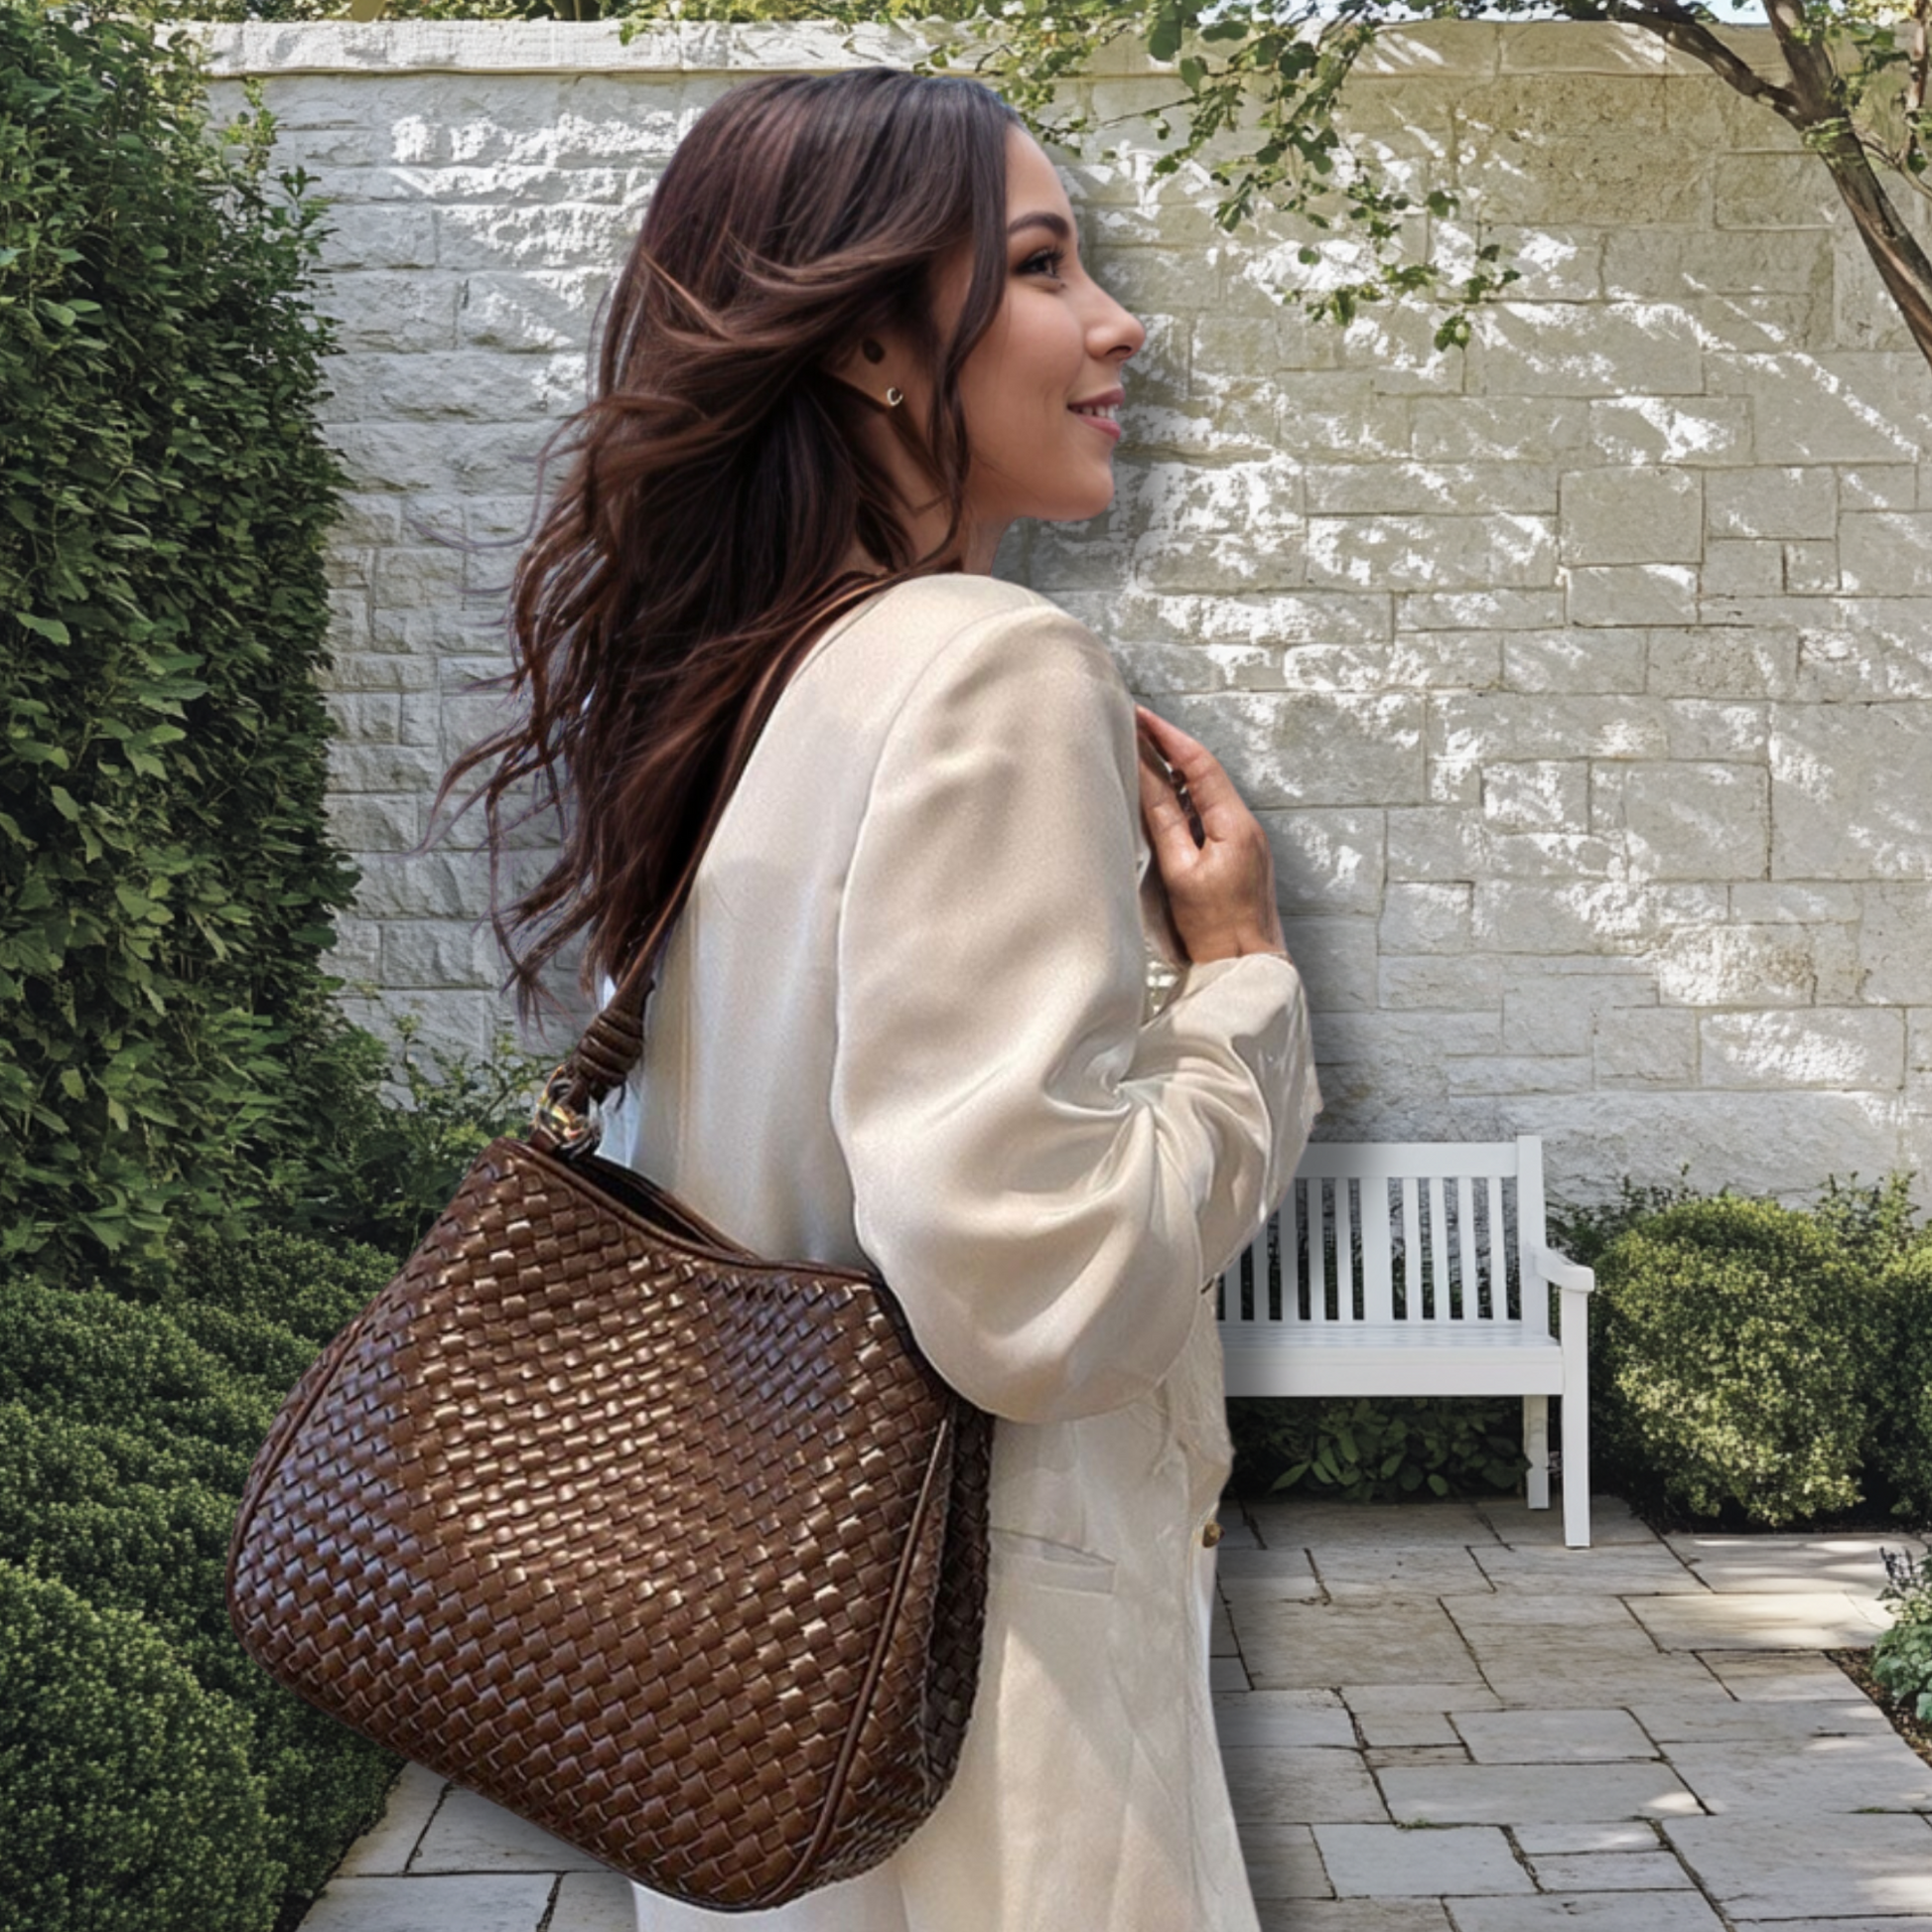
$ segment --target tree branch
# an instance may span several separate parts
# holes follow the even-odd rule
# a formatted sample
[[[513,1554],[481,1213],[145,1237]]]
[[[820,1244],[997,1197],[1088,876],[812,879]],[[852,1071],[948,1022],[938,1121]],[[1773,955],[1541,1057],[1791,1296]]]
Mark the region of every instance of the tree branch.
[[[1764,78],[1712,32],[1710,28],[1676,0],[1634,0],[1634,5],[1611,0],[1606,17],[1638,26],[1701,62],[1739,93],[1768,106],[1793,125],[1802,127],[1800,102],[1790,90]]]

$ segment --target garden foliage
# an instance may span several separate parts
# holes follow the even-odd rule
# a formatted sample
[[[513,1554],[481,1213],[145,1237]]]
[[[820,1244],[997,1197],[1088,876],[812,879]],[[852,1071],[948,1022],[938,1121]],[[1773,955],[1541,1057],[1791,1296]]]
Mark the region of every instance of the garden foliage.
[[[283,175],[284,201],[263,182],[274,126],[264,111],[211,138],[197,46],[120,16],[84,21],[8,2],[0,10],[0,709],[8,744],[0,775],[0,1264],[57,1281],[163,1262],[171,1226],[205,1220],[238,1235],[285,1194],[339,1074],[315,1070],[343,1050],[318,959],[357,878],[330,837],[324,812],[330,723],[316,675],[328,656],[323,540],[345,479],[318,430],[319,359],[335,346],[306,300],[320,238],[301,171]]]

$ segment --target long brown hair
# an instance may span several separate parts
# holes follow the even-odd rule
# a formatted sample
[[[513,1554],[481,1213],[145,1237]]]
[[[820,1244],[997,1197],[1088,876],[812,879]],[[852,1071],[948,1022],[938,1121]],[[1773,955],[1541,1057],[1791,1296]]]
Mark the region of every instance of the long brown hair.
[[[969,455],[956,375],[1004,298],[1007,128],[1022,118],[980,81],[873,67],[823,75],[771,75],[734,86],[701,114],[668,161],[614,290],[588,400],[543,446],[537,475],[560,437],[572,456],[555,500],[514,568],[506,620],[513,669],[466,688],[529,693],[519,722],[470,748],[449,767],[430,809],[431,822],[459,776],[489,758],[499,761],[483,788],[493,930],[511,965],[519,1019],[556,1002],[540,983],[544,965],[580,928],[590,927],[579,983],[586,995],[657,936],[702,826],[790,672],[837,607],[928,570],[954,568]],[[863,448],[860,412],[880,408],[820,364],[884,324],[900,327],[932,381],[929,420],[916,426],[893,409],[894,429],[951,510],[945,538],[925,557],[912,557],[892,484]],[[497,872],[509,829],[559,807],[565,835],[550,870],[503,913]],[[973,276],[951,341],[940,342],[931,298],[936,260],[970,239]],[[505,791],[532,772],[538,780],[531,806],[506,828],[499,815]],[[890,568],[878,578],[841,568],[855,538]],[[549,916],[547,929],[519,956],[510,933]]]

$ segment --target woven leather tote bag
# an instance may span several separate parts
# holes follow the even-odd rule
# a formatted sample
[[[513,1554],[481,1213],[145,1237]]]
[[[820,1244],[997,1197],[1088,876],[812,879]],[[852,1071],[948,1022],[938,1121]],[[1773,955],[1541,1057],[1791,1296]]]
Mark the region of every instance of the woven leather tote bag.
[[[898,1301],[877,1273],[757,1257],[630,1169],[597,1157],[598,1096],[621,1082],[640,1051],[651,943],[547,1085],[526,1138],[493,1140],[400,1272],[330,1345],[290,1395],[250,1469],[230,1546],[229,1617],[244,1649],[288,1688],[369,1737],[518,1814],[650,1889],[715,1912],[764,1910],[884,1862],[931,1812],[951,1781],[977,1686],[985,1599],[992,1417],[949,1388],[920,1353]],[[696,852],[655,936],[674,920],[696,869]]]

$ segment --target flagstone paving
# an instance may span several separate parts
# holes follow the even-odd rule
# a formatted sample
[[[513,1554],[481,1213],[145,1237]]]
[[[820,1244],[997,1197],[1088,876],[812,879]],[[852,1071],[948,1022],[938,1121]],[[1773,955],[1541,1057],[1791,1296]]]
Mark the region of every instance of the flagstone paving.
[[[1923,1541],[1905,1536],[1657,1536],[1611,1496],[1594,1497],[1590,1549],[1563,1545],[1560,1508],[1532,1512],[1520,1501],[1360,1506],[1298,1500],[1223,1506],[1210,1675],[1230,1792],[1263,1932],[1932,1932],[1932,1771],[1823,1651],[1868,1645],[1887,1624],[1881,1546],[1923,1555]],[[628,1885],[547,1835],[412,1766],[303,1922],[302,1932],[635,1932]]]

